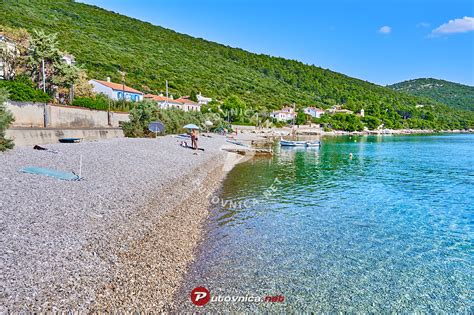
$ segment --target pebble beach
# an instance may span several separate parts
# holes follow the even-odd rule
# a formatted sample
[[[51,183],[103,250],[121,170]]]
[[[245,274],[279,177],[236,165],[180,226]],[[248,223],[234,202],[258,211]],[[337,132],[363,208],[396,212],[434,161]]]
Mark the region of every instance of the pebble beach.
[[[181,283],[187,268],[202,237],[202,226],[208,215],[210,196],[217,191],[226,173],[242,157],[220,150],[225,144],[225,137],[216,136],[212,138],[200,137],[200,146],[206,150],[197,152],[179,146],[179,140],[171,135],[154,139],[132,139],[124,138],[74,144],[57,144],[44,146],[57,152],[35,150],[31,147],[19,147],[0,154],[0,168],[1,250],[2,254],[1,273],[1,312],[64,310],[85,311],[166,311],[174,308],[174,296]],[[21,173],[20,168],[34,166],[66,171],[81,172],[83,179],[78,181],[67,181],[45,176]]]

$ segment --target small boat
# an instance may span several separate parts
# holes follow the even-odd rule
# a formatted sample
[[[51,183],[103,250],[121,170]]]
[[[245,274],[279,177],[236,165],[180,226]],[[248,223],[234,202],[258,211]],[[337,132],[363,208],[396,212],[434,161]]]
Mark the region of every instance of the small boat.
[[[280,144],[281,146],[296,147],[316,147],[320,146],[320,142],[318,141],[292,141],[280,139]]]
[[[58,141],[61,143],[77,143],[81,142],[81,138],[60,138]]]

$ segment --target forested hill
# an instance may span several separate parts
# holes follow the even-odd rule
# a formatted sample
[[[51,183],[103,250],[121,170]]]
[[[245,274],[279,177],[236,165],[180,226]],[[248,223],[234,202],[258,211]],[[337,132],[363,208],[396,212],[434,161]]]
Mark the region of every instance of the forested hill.
[[[126,84],[146,92],[164,91],[165,80],[169,80],[171,93],[175,95],[189,95],[193,90],[221,100],[232,94],[238,95],[250,106],[257,109],[279,108],[284,104],[295,102],[298,107],[310,104],[325,107],[339,103],[356,112],[363,108],[366,114],[379,118],[388,128],[423,127],[455,128],[473,126],[472,117],[460,112],[453,111],[428,99],[422,99],[317,67],[290,60],[252,53],[196,38],[92,6],[68,0],[45,1],[3,0],[0,4],[0,24],[11,27],[43,30],[49,33],[57,33],[61,49],[75,55],[77,62],[85,67],[90,78],[104,79],[109,75],[115,82],[120,80],[119,69],[126,71]],[[418,104],[431,105],[420,110]],[[425,120],[431,121],[425,125]]]
[[[454,108],[469,110],[474,112],[474,87],[452,82],[430,78],[422,78],[405,81],[388,86],[388,87],[398,91],[403,91],[418,96],[428,97],[439,102],[450,106]]]

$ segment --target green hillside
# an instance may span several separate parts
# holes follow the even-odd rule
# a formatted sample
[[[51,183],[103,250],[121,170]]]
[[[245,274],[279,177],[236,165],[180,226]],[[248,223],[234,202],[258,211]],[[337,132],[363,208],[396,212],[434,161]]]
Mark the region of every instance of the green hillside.
[[[373,124],[380,122],[389,128],[465,128],[474,126],[473,115],[452,110],[429,99],[422,99],[340,74],[332,71],[290,60],[252,53],[196,38],[92,6],[68,0],[47,1],[3,0],[0,4],[0,24],[15,28],[40,29],[50,33],[57,33],[61,49],[75,55],[77,61],[86,69],[91,78],[103,79],[109,76],[114,81],[120,81],[119,69],[123,69],[127,73],[126,84],[146,92],[159,92],[164,90],[165,80],[169,80],[171,93],[175,95],[188,95],[195,91],[200,91],[205,95],[222,100],[229,95],[239,95],[251,108],[264,109],[280,108],[284,104],[296,102],[297,106],[314,105],[325,107],[338,104],[356,112],[363,108],[366,114],[376,118]],[[418,103],[426,106],[417,107]]]
[[[397,91],[401,91],[418,96],[427,97],[439,102],[455,108],[474,111],[474,87],[452,82],[430,78],[422,78],[405,81],[388,86],[388,87]]]

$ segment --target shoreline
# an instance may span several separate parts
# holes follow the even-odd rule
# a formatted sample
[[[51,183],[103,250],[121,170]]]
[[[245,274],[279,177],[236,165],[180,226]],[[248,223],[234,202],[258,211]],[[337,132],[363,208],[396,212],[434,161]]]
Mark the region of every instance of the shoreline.
[[[158,139],[118,139],[69,145],[57,144],[47,146],[61,152],[57,155],[24,147],[1,154],[2,192],[6,197],[2,203],[4,263],[2,269],[4,279],[2,311],[36,311],[59,310],[96,311],[169,310],[174,307],[174,296],[180,288],[188,267],[194,259],[195,251],[204,234],[204,224],[209,215],[210,197],[219,189],[227,173],[238,163],[250,158],[220,150],[226,143],[224,137],[214,136],[212,140],[201,137],[200,145],[207,149],[195,157],[194,151],[180,148],[175,137],[165,137]],[[18,173],[18,168],[31,164],[65,170],[77,159],[79,152],[86,156],[83,171],[84,181],[67,182],[47,177]]]
[[[353,131],[353,132],[341,130],[324,131],[323,129],[306,126],[300,126],[296,128],[296,135],[307,136],[328,136],[351,135],[398,135],[421,134],[443,134],[458,133],[462,134],[467,133],[467,134],[474,133],[474,129],[446,130],[420,129],[387,129],[375,130]],[[280,128],[264,128],[258,129],[253,126],[233,126],[239,130],[239,134],[253,134],[256,136],[272,136],[276,137],[283,136],[290,136],[292,132],[292,128],[288,127]]]

